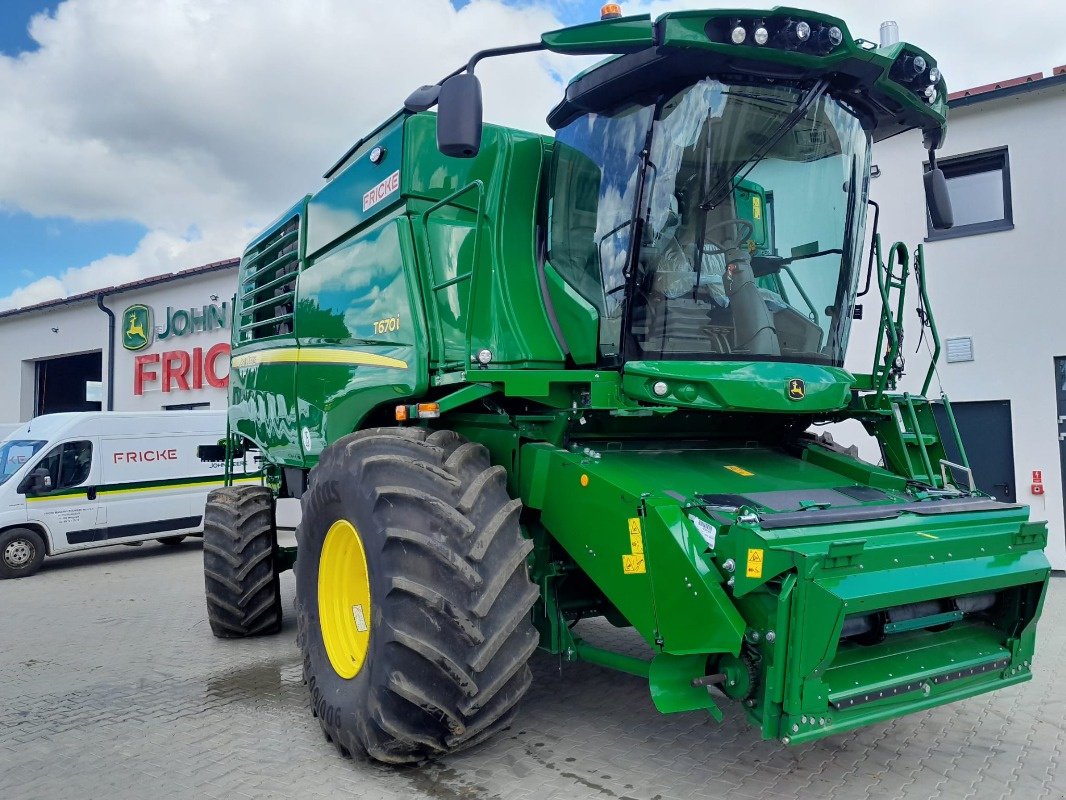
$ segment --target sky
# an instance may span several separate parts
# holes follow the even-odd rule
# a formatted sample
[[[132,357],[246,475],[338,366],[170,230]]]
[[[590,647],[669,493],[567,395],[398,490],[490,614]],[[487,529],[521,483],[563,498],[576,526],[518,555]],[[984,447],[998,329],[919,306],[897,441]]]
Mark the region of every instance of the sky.
[[[553,0],[301,0],[265,3],[255,0],[0,0],[0,309],[16,307],[240,255],[245,243],[296,199],[322,185],[321,174],[358,138],[397,109],[411,89],[437,80],[484,47],[535,41],[544,30],[597,19],[600,2]],[[876,41],[881,20],[896,19],[902,37],[935,54],[952,91],[1066,64],[1066,5],[1038,0],[1014,0],[1007,15],[1002,3],[989,0],[881,0],[812,0],[804,5],[843,17],[854,35]],[[561,95],[564,80],[589,62],[545,53],[484,61],[478,71],[484,83],[486,119],[545,132],[544,116]],[[712,6],[711,0],[641,0],[622,4],[626,14]],[[730,7],[770,7],[766,4],[731,0]]]

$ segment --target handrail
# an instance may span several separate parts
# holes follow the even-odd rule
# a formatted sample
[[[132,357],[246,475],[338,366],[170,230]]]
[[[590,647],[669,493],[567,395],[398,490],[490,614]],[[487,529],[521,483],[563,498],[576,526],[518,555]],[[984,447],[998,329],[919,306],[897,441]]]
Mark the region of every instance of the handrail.
[[[439,355],[438,369],[443,370],[446,360],[443,326],[435,296],[441,290],[465,280],[471,280],[475,269],[479,263],[481,236],[481,225],[485,195],[485,187],[483,181],[476,179],[433,204],[420,215],[420,220],[425,243],[429,270],[430,290],[433,294],[435,327],[432,332],[435,339],[433,348]],[[473,255],[469,271],[436,285],[431,282],[436,273],[433,261],[433,249],[430,243],[428,220],[429,216],[448,205],[475,212]],[[473,306],[476,283],[472,281],[470,290],[467,297],[467,322],[466,341],[470,342],[470,329],[474,315],[470,312]],[[472,209],[468,206],[454,202],[460,197],[474,189],[478,190],[478,198],[476,208]]]
[[[910,271],[908,250],[902,242],[896,242],[889,248],[887,266],[882,258],[880,234],[873,241],[877,265],[877,283],[882,302],[881,324],[879,328],[872,372],[876,379],[876,400],[880,400],[886,389],[894,389],[898,375],[896,364],[900,353],[902,328],[905,310],[906,280]],[[891,293],[894,289],[898,296],[894,314],[892,308]],[[878,361],[887,337],[888,351],[884,353],[883,362]],[[896,264],[900,268],[899,278],[894,277],[893,268]]]
[[[941,397],[942,403],[950,426],[952,431],[962,464],[969,469],[969,464],[959,429],[956,422],[950,402],[946,394],[942,390]]]
[[[916,249],[914,257],[914,270],[924,316],[920,323],[928,325],[933,344],[933,351],[921,392],[923,396],[927,396],[942,349],[941,342],[936,326],[928,295],[925,277],[924,252],[924,245],[919,244]]]

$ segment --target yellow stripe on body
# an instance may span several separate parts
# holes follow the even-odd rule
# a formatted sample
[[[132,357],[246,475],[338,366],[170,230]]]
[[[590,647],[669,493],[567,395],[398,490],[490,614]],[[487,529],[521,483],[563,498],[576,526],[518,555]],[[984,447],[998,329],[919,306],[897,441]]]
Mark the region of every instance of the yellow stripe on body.
[[[231,367],[238,368],[256,366],[261,364],[282,363],[332,364],[340,364],[384,367],[398,369],[407,369],[408,363],[402,360],[367,352],[337,348],[303,348],[289,347],[260,350],[231,357]]]
[[[214,481],[207,481],[167,485],[146,486],[122,489],[100,490],[99,495],[114,495],[161,491],[177,489],[221,487],[225,485],[225,480],[221,478]],[[238,484],[261,483],[261,479],[257,477],[236,479],[231,480],[234,485]]]
[[[167,485],[155,485],[122,489],[102,489],[98,491],[98,496],[128,494],[194,488],[205,488],[220,487],[226,484],[223,478],[217,480]],[[87,494],[83,492],[74,494],[47,496],[26,497],[27,502],[63,501],[71,501],[88,500]],[[261,484],[263,480],[259,477],[233,478],[232,484]]]

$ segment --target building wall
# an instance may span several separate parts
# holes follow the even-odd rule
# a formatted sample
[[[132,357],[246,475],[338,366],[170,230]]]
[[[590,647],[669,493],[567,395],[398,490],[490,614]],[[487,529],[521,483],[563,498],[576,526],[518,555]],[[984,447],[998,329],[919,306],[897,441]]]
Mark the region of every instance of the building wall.
[[[1060,216],[1066,205],[1066,159],[1061,148],[1062,120],[1066,119],[1066,87],[1059,85],[951,110],[948,138],[939,158],[1008,146],[1014,229],[926,243],[927,280],[940,337],[971,336],[976,359],[965,363],[940,363],[938,371],[945,391],[953,401],[1011,400],[1016,490],[1019,502],[1030,503],[1034,517],[1049,521],[1049,556],[1056,569],[1066,569],[1066,544],[1054,362],[1055,356],[1066,356],[1066,317],[1063,313],[1066,275],[1061,255],[1066,249],[1066,226]],[[919,134],[913,132],[878,144],[873,159],[883,174],[871,183],[871,196],[881,204],[880,228],[886,245],[898,239],[914,247],[927,236],[922,178],[923,151]],[[870,372],[880,304],[866,296],[864,320],[856,322],[846,365],[855,372]],[[915,354],[920,329],[913,309],[917,302],[907,302],[912,311],[906,325],[907,374],[900,389],[919,391],[929,359],[924,346]],[[1033,470],[1043,471],[1045,495],[1030,494]],[[838,439],[863,439],[862,431],[854,428],[836,435]],[[935,379],[929,394],[940,396]],[[872,452],[867,441],[862,453]]]
[[[106,363],[107,335],[105,315],[97,309],[93,301],[69,305],[0,319],[0,422],[8,423],[25,421],[33,417],[34,403],[35,361],[44,358],[97,351],[103,352]]]
[[[212,408],[226,408],[227,394],[225,386],[212,386],[202,374],[197,382],[192,361],[198,357],[201,363],[214,345],[228,345],[231,307],[236,284],[236,268],[229,268],[108,295],[104,302],[116,314],[116,335],[114,409],[122,411],[158,411],[169,405],[207,403]],[[0,423],[24,421],[33,417],[35,364],[38,359],[95,351],[103,353],[103,394],[106,399],[108,375],[108,319],[92,299],[0,318],[0,397]],[[226,304],[226,325],[212,330],[189,332],[184,336],[159,337],[168,320],[167,310],[202,313],[205,306]],[[152,307],[156,331],[149,345],[133,353],[122,346],[123,312],[134,303]],[[228,349],[224,347],[210,365],[214,376],[228,381]],[[144,377],[141,394],[134,392],[138,356],[146,362],[141,368]],[[162,363],[169,353],[171,378],[164,392]],[[186,357],[191,361],[184,377],[188,390],[176,376]],[[193,388],[198,381],[202,388]]]

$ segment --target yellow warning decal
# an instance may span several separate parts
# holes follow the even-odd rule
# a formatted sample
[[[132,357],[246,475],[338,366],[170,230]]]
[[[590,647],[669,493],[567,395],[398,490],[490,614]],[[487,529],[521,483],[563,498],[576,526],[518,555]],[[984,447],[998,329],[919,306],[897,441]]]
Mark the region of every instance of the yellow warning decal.
[[[741,467],[734,465],[726,465],[725,468],[726,469],[744,477],[749,477],[754,475],[754,473]]]
[[[754,220],[760,220],[762,216],[761,201],[760,197],[757,195],[752,196],[752,212]]]
[[[762,578],[763,569],[764,551],[760,548],[749,548],[747,556],[746,569],[746,578]]]
[[[646,568],[640,518],[629,518],[628,527],[631,553],[622,555],[623,574],[641,574],[646,573]]]

